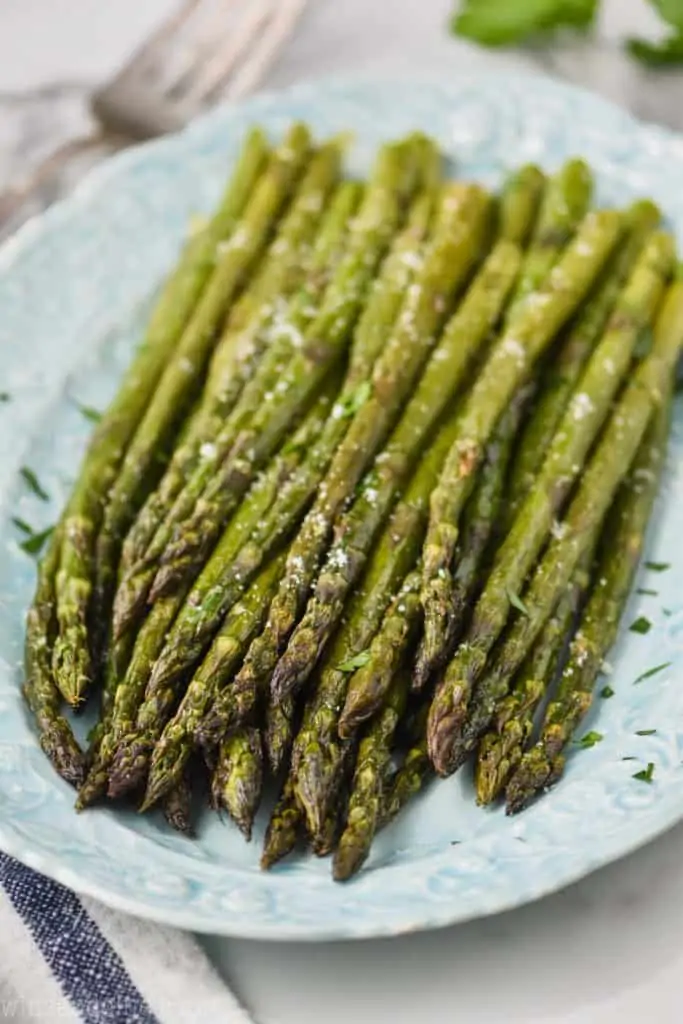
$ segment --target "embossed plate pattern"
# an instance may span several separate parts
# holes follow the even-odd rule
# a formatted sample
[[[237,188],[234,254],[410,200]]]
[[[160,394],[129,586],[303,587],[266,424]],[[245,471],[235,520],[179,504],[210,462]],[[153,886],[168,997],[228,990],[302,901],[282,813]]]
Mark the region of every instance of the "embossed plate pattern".
[[[110,394],[138,336],[151,294],[175,252],[190,214],[212,205],[247,126],[256,121],[279,134],[293,118],[305,118],[319,134],[353,129],[357,140],[350,159],[354,170],[365,171],[379,141],[418,127],[434,135],[462,172],[495,186],[509,167],[534,159],[551,170],[569,155],[583,154],[596,169],[600,201],[619,204],[646,194],[660,202],[683,242],[683,138],[633,122],[628,115],[588,94],[539,77],[455,77],[449,80],[336,81],[312,83],[212,114],[180,136],[127,152],[91,176],[76,195],[21,231],[0,253],[0,388],[12,397],[0,409],[0,847],[35,868],[123,910],[194,930],[272,939],[367,937],[439,926],[512,907],[561,887],[645,842],[683,817],[683,588],[683,557],[678,554],[683,523],[683,405],[677,412],[665,483],[648,544],[649,558],[674,564],[666,572],[641,571],[656,596],[634,596],[625,621],[645,613],[654,623],[646,637],[625,631],[612,657],[614,698],[598,703],[586,728],[599,727],[605,741],[570,758],[567,775],[556,791],[517,819],[474,808],[468,772],[433,787],[379,839],[366,870],[347,888],[332,884],[328,863],[298,858],[265,875],[257,867],[263,821],[251,847],[215,815],[203,818],[195,844],[174,835],[156,818],[98,810],[75,816],[70,789],[56,778],[41,754],[19,696],[24,615],[33,587],[34,565],[19,549],[12,515],[39,525],[51,522],[64,501],[89,430],[73,400],[100,407]],[[51,496],[48,504],[29,494],[17,473],[21,465],[32,466]],[[631,779],[640,765],[626,756],[657,765],[652,786]],[[668,668],[637,686],[633,683],[642,670],[669,661]],[[635,731],[655,728],[656,734],[641,738]]]

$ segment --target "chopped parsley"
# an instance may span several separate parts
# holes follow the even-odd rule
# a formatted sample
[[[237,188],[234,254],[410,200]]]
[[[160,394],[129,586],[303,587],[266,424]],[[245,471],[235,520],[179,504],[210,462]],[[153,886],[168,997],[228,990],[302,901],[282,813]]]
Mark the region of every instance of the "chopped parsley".
[[[658,592],[652,589],[643,588],[639,588],[635,591],[638,595],[647,596],[658,596]]]
[[[610,698],[614,696],[615,692],[611,686],[605,685],[600,691],[600,697],[606,699]]]
[[[341,663],[337,667],[338,670],[344,672],[352,672],[366,665],[370,659],[370,650],[364,650],[352,657]]]
[[[102,417],[102,413],[94,407],[75,401],[75,406],[85,419],[93,423],[98,423]]]
[[[603,734],[595,731],[590,731],[579,740],[575,742],[583,749],[588,749],[600,743],[603,739]]]
[[[634,733],[638,736],[650,736],[656,734],[657,730],[655,729],[646,729],[642,730],[639,730]]]
[[[22,466],[20,470],[20,474],[27,485],[34,495],[44,501],[49,501],[49,495],[42,486],[35,472],[27,466]]]
[[[655,768],[654,763],[650,762],[646,768],[634,774],[632,777],[637,780],[648,784],[652,784]]]
[[[644,566],[649,570],[657,572],[662,572],[666,571],[670,568],[671,564],[662,562],[646,561]]]
[[[654,668],[649,669],[644,672],[634,681],[634,685],[638,684],[643,681],[650,678],[663,671],[671,665],[671,662],[666,662],[653,667]]]
[[[508,588],[507,591],[507,595],[511,605],[527,617],[529,617],[529,612],[526,606],[518,594]]]
[[[630,631],[636,633],[643,635],[647,634],[653,626],[648,618],[644,616],[640,616],[629,627]]]

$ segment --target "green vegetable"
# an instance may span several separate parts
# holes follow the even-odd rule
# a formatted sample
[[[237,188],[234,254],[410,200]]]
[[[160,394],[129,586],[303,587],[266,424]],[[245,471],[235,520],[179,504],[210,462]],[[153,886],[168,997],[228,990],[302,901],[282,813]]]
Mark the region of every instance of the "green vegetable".
[[[650,762],[647,766],[647,768],[635,773],[632,777],[637,780],[648,784],[652,783],[654,775],[655,767],[654,763]]]
[[[49,495],[42,486],[35,472],[27,466],[23,466],[20,470],[20,474],[27,485],[34,495],[44,501],[49,501]]]
[[[585,31],[592,26],[599,8],[599,0],[465,0],[452,22],[452,32],[487,46],[503,46],[525,41],[532,36],[566,27]]]
[[[590,731],[581,738],[577,743],[582,749],[588,749],[596,745],[602,741],[604,737],[601,733],[594,731]]]
[[[643,635],[647,634],[652,627],[651,622],[644,616],[639,616],[629,627],[629,631]]]

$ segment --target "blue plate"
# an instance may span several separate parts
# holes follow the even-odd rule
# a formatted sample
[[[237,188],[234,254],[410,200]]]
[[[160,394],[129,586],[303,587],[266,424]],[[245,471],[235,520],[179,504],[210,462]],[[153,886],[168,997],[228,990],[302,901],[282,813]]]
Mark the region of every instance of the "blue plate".
[[[295,859],[264,875],[257,866],[264,821],[249,847],[230,825],[206,814],[195,843],[174,835],[158,817],[97,810],[75,815],[72,791],[54,775],[39,749],[20,697],[23,619],[34,586],[34,563],[19,547],[20,534],[10,519],[16,515],[38,527],[54,521],[77,470],[89,428],[76,403],[101,407],[112,393],[141,330],[151,296],[178,248],[191,213],[211,208],[247,127],[257,121],[278,136],[293,118],[304,118],[320,135],[354,129],[353,170],[366,171],[379,142],[418,127],[436,137],[462,173],[496,187],[509,168],[534,159],[551,171],[570,155],[584,155],[596,170],[600,202],[622,204],[645,194],[658,200],[683,240],[683,138],[635,123],[628,115],[588,94],[546,79],[513,76],[455,77],[449,80],[347,81],[318,82],[218,111],[181,135],[130,151],[101,168],[68,200],[25,228],[0,251],[0,390],[11,396],[0,404],[0,768],[0,847],[34,868],[123,910],[193,930],[256,938],[295,939],[370,937],[435,927],[513,907],[555,890],[644,843],[683,818],[683,689],[677,681],[683,668],[683,557],[678,553],[683,520],[683,406],[678,406],[665,482],[648,544],[649,559],[673,563],[667,571],[642,570],[639,585],[657,594],[634,596],[624,622],[645,614],[654,624],[646,636],[624,630],[611,658],[613,699],[597,701],[587,728],[599,728],[605,741],[570,757],[565,778],[555,791],[515,820],[474,806],[469,772],[435,785],[378,839],[366,870],[348,887],[333,884],[328,860]],[[45,503],[30,492],[19,473],[21,465],[34,468],[51,499]],[[651,786],[632,779],[634,772],[651,761],[657,766]],[[666,663],[667,668],[634,686],[642,671]]]

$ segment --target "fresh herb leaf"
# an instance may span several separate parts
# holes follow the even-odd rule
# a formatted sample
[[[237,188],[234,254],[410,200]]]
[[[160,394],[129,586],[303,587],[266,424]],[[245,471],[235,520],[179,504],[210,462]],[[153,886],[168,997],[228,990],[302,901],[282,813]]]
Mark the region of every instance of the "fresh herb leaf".
[[[526,0],[514,3],[509,0],[466,0],[452,20],[452,32],[487,46],[502,46],[520,42],[535,34],[564,27],[586,30],[590,27],[597,12],[599,0]]]
[[[632,632],[644,635],[650,631],[652,623],[644,616],[641,616],[633,622],[629,628]]]
[[[658,592],[654,590],[645,588],[638,588],[635,592],[639,595],[646,596],[658,596]]]
[[[609,685],[605,685],[600,692],[600,696],[605,699],[611,698],[616,693]]]
[[[657,572],[661,572],[665,571],[669,569],[671,564],[662,562],[646,561],[644,566],[649,570]]]
[[[41,552],[46,542],[54,531],[54,527],[50,527],[42,531],[33,533],[25,540],[20,542],[19,547],[26,553],[30,555],[36,555]]]
[[[590,731],[579,740],[575,742],[583,749],[588,749],[600,743],[603,739],[603,734],[595,731]]]
[[[657,730],[655,729],[647,729],[643,730],[639,730],[634,733],[638,736],[650,736],[656,734]]]
[[[647,66],[654,67],[663,67],[679,65],[683,62],[683,33],[676,32],[661,41],[654,43],[644,40],[632,38],[627,41],[627,49],[631,56]]]
[[[25,465],[20,470],[20,474],[31,491],[39,498],[44,501],[49,501],[49,495],[42,486],[35,472]]]
[[[670,25],[682,31],[683,31],[683,6],[679,0],[650,0],[651,4],[655,7],[661,18]]]
[[[650,784],[652,783],[655,769],[655,764],[651,762],[647,764],[647,768],[635,773],[632,777],[637,780]]]
[[[102,417],[102,412],[93,407],[79,402],[74,402],[75,406],[83,416],[87,420],[94,423],[98,423]]]
[[[367,380],[360,383],[353,393],[347,397],[344,403],[344,412],[351,416],[356,414],[365,403],[372,393],[372,386],[371,381]]]
[[[622,756],[622,761],[630,761],[637,760],[637,757],[633,756],[624,756],[623,758]]]
[[[368,663],[370,659],[370,650],[364,650],[336,666],[338,670],[344,672],[352,672],[362,667]]]
[[[11,396],[9,392],[5,391],[0,391],[0,403],[7,403],[11,401]]]
[[[670,666],[671,662],[663,663],[643,672],[634,682],[635,685],[645,680],[650,678],[664,670]]]
[[[511,605],[527,617],[529,617],[529,612],[526,606],[518,594],[508,588],[507,591],[507,595]]]
[[[28,522],[18,517],[13,517],[11,521],[22,533],[29,535],[33,535],[35,531]]]

